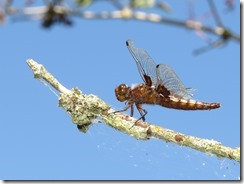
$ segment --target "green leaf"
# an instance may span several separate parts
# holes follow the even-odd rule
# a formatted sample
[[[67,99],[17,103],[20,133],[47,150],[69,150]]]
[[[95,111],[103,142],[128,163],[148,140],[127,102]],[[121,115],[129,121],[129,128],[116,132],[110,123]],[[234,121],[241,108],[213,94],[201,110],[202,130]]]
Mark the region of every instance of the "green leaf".
[[[86,7],[84,6],[89,6],[92,2],[92,0],[76,0],[76,2],[78,5],[79,6]]]
[[[152,8],[155,4],[156,1],[154,0],[131,0],[131,6],[134,8]]]

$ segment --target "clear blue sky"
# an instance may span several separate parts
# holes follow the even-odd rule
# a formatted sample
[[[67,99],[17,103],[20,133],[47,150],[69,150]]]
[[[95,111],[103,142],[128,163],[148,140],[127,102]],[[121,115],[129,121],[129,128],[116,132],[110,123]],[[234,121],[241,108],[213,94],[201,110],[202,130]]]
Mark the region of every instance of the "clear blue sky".
[[[1,42],[0,51],[0,61],[1,99],[0,110],[1,114],[0,125],[0,179],[70,179],[81,180],[117,179],[136,180],[144,179],[151,180],[193,179],[222,180],[237,180],[240,176],[240,163],[231,160],[218,158],[184,147],[154,139],[147,141],[140,141],[102,124],[93,125],[87,134],[80,133],[63,109],[58,107],[58,99],[50,90],[37,80],[33,79],[33,74],[26,64],[26,59],[31,58],[42,64],[64,85],[68,88],[79,87],[85,94],[95,94],[117,110],[124,108],[124,103],[117,101],[113,89],[122,82],[129,85],[142,82],[134,61],[125,44],[126,39],[132,39],[138,47],[145,48],[156,63],[163,63],[171,66],[187,87],[197,88],[194,94],[194,99],[210,102],[218,102],[222,105],[220,109],[209,111],[182,111],[156,106],[143,106],[148,110],[147,121],[185,134],[218,141],[229,147],[240,147],[240,44],[232,41],[222,48],[218,48],[197,56],[192,55],[192,51],[207,44],[192,31],[166,25],[154,24],[129,20],[94,20],[74,19],[74,27],[55,26],[49,30],[42,29],[39,22],[24,21],[16,22],[11,21],[0,27]],[[234,32],[240,34],[239,2],[236,1],[235,11],[226,14],[222,12],[226,9],[223,4],[219,3],[218,9],[224,24]],[[162,12],[162,15],[186,19],[188,15],[186,1],[169,1],[173,11],[170,16]],[[210,11],[205,1],[196,1],[196,16],[200,17]],[[94,9],[101,11],[112,8],[105,3],[97,3]],[[203,23],[211,25],[215,24],[213,18],[209,18]]]

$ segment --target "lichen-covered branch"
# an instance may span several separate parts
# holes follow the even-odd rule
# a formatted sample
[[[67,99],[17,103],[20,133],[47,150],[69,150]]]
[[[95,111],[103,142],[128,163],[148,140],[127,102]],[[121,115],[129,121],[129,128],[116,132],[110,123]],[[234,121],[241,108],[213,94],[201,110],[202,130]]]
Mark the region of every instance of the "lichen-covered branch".
[[[40,64],[31,59],[30,59],[26,61],[28,62],[27,63],[32,70],[35,78],[39,78],[43,79],[47,82],[58,91],[61,93],[64,93],[67,94],[71,92],[66,88],[60,83],[59,83],[57,79],[52,75]]]
[[[27,63],[33,72],[35,78],[43,79],[60,92],[59,101],[59,106],[64,108],[66,112],[70,114],[73,122],[76,124],[80,131],[84,132],[84,133],[88,131],[91,124],[99,121],[93,121],[101,119],[99,122],[106,124],[115,129],[121,132],[125,133],[138,139],[144,140],[148,140],[153,137],[163,140],[167,142],[175,143],[181,146],[186,146],[206,153],[215,155],[218,157],[223,157],[236,160],[236,161],[240,162],[240,148],[232,148],[224,146],[220,143],[216,141],[212,140],[203,139],[191,136],[185,135],[181,133],[141,121],[137,121],[133,118],[121,113],[113,113],[114,111],[110,106],[96,96],[91,94],[89,95],[83,94],[79,89],[75,88],[70,90],[66,89],[63,85],[59,83],[57,79],[52,75],[40,64],[31,59],[27,59]]]

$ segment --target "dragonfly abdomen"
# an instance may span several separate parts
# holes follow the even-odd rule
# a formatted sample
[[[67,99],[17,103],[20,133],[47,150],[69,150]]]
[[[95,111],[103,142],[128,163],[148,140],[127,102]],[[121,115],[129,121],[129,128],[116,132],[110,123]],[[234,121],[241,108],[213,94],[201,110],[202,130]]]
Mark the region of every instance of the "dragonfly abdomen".
[[[220,104],[218,103],[214,103],[202,102],[190,99],[182,99],[173,97],[167,98],[166,98],[163,97],[158,100],[157,99],[157,104],[168,108],[171,108],[183,110],[208,110],[215,109],[220,107]]]

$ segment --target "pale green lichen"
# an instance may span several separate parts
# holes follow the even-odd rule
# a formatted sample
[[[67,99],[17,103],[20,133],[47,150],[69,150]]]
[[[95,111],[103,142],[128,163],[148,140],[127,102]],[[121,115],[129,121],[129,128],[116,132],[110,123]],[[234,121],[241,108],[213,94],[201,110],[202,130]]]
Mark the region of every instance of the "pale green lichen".
[[[104,102],[94,95],[85,95],[80,92],[78,88],[70,89],[71,93],[70,94],[66,94],[60,93],[59,102],[59,106],[63,107],[67,112],[71,115],[73,123],[79,125],[79,128],[82,132],[86,132],[88,129],[88,127],[84,127],[84,125],[89,126],[92,122],[92,120],[97,118],[99,116],[105,111],[107,111],[110,107],[104,103]]]

